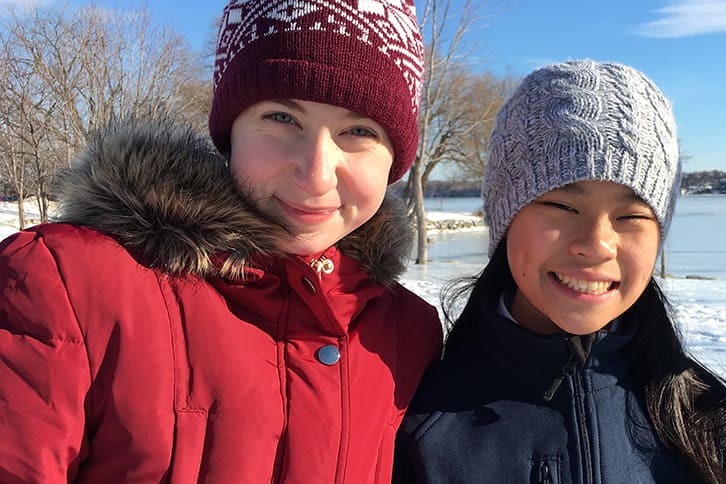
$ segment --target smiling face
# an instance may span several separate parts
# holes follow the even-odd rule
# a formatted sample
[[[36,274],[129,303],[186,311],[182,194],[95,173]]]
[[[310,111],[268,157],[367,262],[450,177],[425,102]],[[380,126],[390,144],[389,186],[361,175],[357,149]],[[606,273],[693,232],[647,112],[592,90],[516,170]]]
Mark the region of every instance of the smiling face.
[[[230,171],[240,190],[253,200],[261,211],[281,221],[295,236],[281,243],[280,249],[290,254],[309,255],[323,251],[370,219],[381,205],[386,189],[394,152],[392,144],[383,128],[373,120],[343,108],[307,101],[285,99],[260,102],[243,111],[234,122],[231,135]]]
[[[506,240],[509,265],[517,287],[512,309],[513,316],[522,325],[536,332],[548,334],[560,330],[573,334],[587,334],[597,331],[625,312],[642,294],[653,272],[659,245],[659,226],[652,209],[625,186],[608,182],[583,181],[550,191],[523,208],[514,218],[507,232]]]

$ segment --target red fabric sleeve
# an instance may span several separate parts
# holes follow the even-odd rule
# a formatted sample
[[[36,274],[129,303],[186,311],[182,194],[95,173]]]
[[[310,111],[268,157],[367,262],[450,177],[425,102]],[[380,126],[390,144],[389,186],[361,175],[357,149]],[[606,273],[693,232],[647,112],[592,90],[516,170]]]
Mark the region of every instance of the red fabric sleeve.
[[[51,251],[36,232],[20,232],[0,243],[0,482],[7,484],[18,482],[67,482],[73,480],[85,448],[85,407],[91,379],[85,342],[62,279]]]

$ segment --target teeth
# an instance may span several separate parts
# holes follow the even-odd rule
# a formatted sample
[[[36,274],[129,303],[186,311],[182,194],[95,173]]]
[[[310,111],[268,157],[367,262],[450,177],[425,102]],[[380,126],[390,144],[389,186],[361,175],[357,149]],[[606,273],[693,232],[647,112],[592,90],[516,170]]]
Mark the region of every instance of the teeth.
[[[599,295],[608,291],[611,286],[611,282],[601,281],[587,281],[575,279],[568,276],[555,273],[555,275],[559,282],[568,287],[578,292],[595,295]]]

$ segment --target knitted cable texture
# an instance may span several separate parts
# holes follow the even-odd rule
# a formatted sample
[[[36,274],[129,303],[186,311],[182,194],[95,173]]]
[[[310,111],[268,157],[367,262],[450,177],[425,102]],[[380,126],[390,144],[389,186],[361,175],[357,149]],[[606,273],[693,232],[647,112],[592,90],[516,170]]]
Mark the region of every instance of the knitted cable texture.
[[[587,60],[554,64],[535,71],[525,78],[497,115],[490,141],[490,152],[482,187],[485,220],[489,228],[489,255],[493,254],[515,215],[526,205],[550,190],[575,182],[587,180],[610,181],[628,186],[655,211],[663,238],[668,230],[680,184],[680,166],[676,128],[670,104],[658,88],[643,74],[630,67],[615,63],[602,63]]]

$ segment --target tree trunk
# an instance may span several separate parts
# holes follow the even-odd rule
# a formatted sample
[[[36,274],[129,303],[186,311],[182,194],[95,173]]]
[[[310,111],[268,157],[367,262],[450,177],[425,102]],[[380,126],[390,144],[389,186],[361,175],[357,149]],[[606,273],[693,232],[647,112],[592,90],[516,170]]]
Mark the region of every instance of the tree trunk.
[[[18,193],[17,207],[18,211],[18,225],[20,230],[24,229],[26,224],[24,208],[24,199],[23,201],[24,194],[21,189]]]
[[[48,199],[49,199],[47,191],[45,188],[39,188],[37,196],[37,203],[40,215],[40,223],[48,223],[49,219],[48,212]]]
[[[420,170],[420,163],[414,163],[412,170],[413,180],[414,204],[417,233],[417,251],[416,264],[427,264],[428,260],[427,251],[427,232],[425,211],[424,202],[424,196],[423,185]]]

